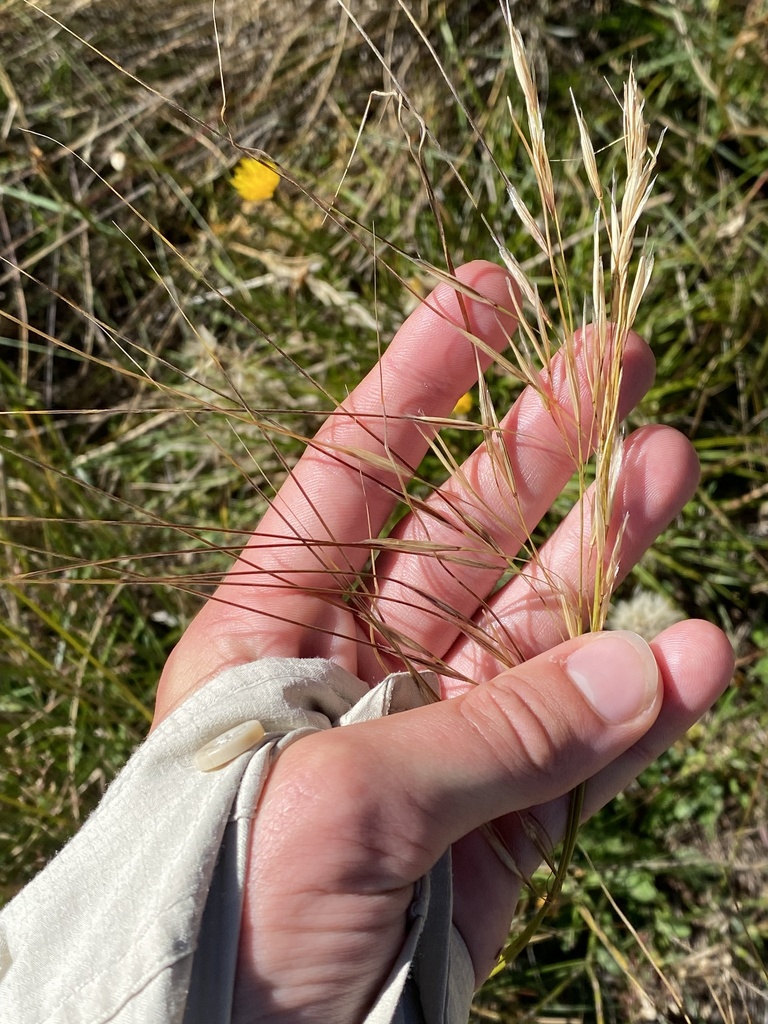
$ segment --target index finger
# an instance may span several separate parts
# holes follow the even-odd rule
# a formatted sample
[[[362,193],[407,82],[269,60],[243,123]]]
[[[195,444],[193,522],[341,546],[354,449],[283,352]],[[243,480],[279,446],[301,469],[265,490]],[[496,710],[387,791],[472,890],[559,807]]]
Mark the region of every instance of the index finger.
[[[469,291],[461,295],[447,282],[441,283],[400,328],[381,360],[322,427],[291,474],[224,581],[227,604],[253,608],[262,587],[273,582],[311,591],[320,585],[323,591],[343,589],[368,560],[371,548],[365,542],[378,536],[429,445],[429,430],[422,417],[448,417],[458,398],[476,382],[478,371],[489,364],[492,356],[480,353],[471,336],[497,352],[505,347],[518,322],[512,313],[511,280],[505,270],[480,260],[462,267],[456,275]],[[255,569],[261,586],[254,587]]]

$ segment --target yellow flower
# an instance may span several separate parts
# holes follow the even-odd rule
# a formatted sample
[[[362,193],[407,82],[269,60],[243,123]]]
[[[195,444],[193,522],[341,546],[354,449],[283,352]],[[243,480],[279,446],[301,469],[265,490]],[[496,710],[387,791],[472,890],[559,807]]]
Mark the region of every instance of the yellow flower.
[[[458,416],[463,416],[468,414],[473,407],[473,399],[471,393],[467,392],[461,397],[456,404],[453,410],[453,415]]]
[[[238,163],[231,183],[242,199],[255,202],[260,202],[271,199],[280,181],[280,177],[273,167],[263,161],[252,158],[245,158]]]

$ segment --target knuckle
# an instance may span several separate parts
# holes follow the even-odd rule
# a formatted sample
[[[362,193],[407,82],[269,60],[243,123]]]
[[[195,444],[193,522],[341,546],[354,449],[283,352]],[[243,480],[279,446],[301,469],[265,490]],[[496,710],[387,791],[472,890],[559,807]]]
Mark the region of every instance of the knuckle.
[[[521,777],[533,780],[549,774],[560,764],[563,751],[568,739],[569,730],[562,709],[552,706],[536,688],[526,684],[520,685],[492,680],[473,691],[466,699],[462,711],[491,755],[504,765],[511,779],[515,777],[517,786]]]

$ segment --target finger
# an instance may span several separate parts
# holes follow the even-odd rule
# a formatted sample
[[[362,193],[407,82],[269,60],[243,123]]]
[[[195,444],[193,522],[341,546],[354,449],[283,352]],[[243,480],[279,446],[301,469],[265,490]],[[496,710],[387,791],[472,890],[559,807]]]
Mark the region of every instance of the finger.
[[[384,859],[394,876],[385,883],[399,884],[416,879],[444,849],[477,826],[500,815],[553,799],[605,768],[648,730],[658,713],[661,697],[658,668],[648,645],[632,633],[608,632],[580,637],[508,671],[454,699],[344,729],[313,735],[285,751],[280,760],[281,774],[294,770],[324,790],[323,809],[337,802],[348,805],[337,813],[367,818],[369,799],[383,800],[388,813],[413,815],[413,831],[401,850],[402,830],[387,840],[388,825],[377,838],[392,848]],[[353,785],[357,801],[338,800]],[[364,868],[379,871],[380,863]]]
[[[235,596],[245,605],[254,603],[249,587],[255,563],[262,572],[272,570],[292,586],[310,589],[317,584],[318,571],[333,571],[339,587],[366,563],[370,548],[354,545],[379,534],[406,484],[426,452],[429,443],[423,417],[448,417],[458,398],[476,381],[478,368],[488,366],[491,356],[480,354],[471,334],[496,352],[505,347],[517,321],[511,313],[502,312],[512,307],[509,275],[499,267],[479,261],[460,268],[456,277],[478,295],[472,299],[443,282],[404,323],[378,364],[321,428],[269,509],[228,579],[228,600]],[[243,573],[243,593],[237,593],[238,576]]]
[[[571,511],[533,561],[490,600],[476,619],[476,634],[487,639],[483,646],[471,634],[460,637],[447,659],[458,678],[444,681],[447,695],[462,691],[468,685],[458,680],[481,680],[497,674],[504,666],[531,658],[566,639],[567,629],[563,614],[563,600],[573,609],[591,607],[595,584],[595,561],[591,543],[593,489],[589,490],[581,505]],[[693,495],[699,479],[699,464],[693,447],[683,435],[669,427],[654,426],[638,429],[625,443],[624,459],[616,492],[606,556],[609,561],[619,526],[624,526],[620,540],[619,573],[611,583],[615,588]]]
[[[573,409],[572,376],[562,352],[554,358],[545,389],[549,396],[547,405],[532,387],[526,390],[503,421],[498,441],[504,451],[492,453],[484,444],[428,503],[428,509],[405,520],[395,534],[407,547],[428,541],[447,550],[461,551],[461,562],[418,555],[405,556],[386,552],[377,562],[376,613],[392,634],[412,637],[418,647],[439,658],[453,644],[464,622],[471,618],[573,473],[579,458],[587,456],[594,422],[593,396],[587,382],[593,358],[592,335],[588,330],[577,351],[577,375],[581,385],[580,409]],[[637,334],[629,334],[624,355],[624,373],[619,407],[622,418],[640,399],[654,379],[653,353]]]
[[[649,646],[632,634],[604,633],[573,640],[455,699],[382,719],[310,736],[285,750],[272,772],[269,794],[260,807],[260,834],[279,847],[278,861],[305,849],[308,834],[312,836],[313,856],[294,877],[289,871],[280,898],[292,898],[294,886],[306,893],[323,893],[323,900],[304,904],[305,914],[322,930],[319,918],[330,894],[343,894],[347,906],[355,907],[354,893],[369,900],[384,893],[402,894],[407,905],[409,886],[433,866],[444,850],[484,822],[556,798],[603,769],[639,739],[654,722],[660,703],[659,672]],[[283,794],[294,795],[291,814],[282,814],[277,832],[262,815],[283,804]],[[469,950],[483,971],[488,966],[471,945]],[[298,814],[294,794],[300,794],[301,804]]]
[[[719,697],[732,679],[734,660],[732,648],[724,633],[712,624],[693,619],[670,627],[650,643],[660,672],[663,697],[658,717],[642,737],[587,782],[583,813],[584,821],[617,795],[688,731]],[[471,948],[477,950],[477,962],[489,971],[512,917],[521,885],[490,848],[484,835],[476,833],[463,839],[454,849],[455,902],[454,919]],[[541,852],[529,837],[531,825],[553,850],[563,837],[568,814],[568,796],[530,809],[528,830],[522,828],[519,814],[494,823],[520,872],[528,878],[541,863]],[[474,881],[480,876],[488,883],[480,889]]]

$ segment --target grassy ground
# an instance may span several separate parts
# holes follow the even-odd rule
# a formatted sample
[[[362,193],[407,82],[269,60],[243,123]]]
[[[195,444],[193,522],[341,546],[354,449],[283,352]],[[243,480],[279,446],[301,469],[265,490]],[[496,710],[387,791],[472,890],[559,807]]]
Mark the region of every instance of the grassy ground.
[[[0,331],[0,636],[0,896],[9,897],[77,827],[146,730],[159,667],[242,532],[253,525],[298,447],[288,434],[263,442],[273,419],[303,435],[370,365],[426,282],[410,254],[441,264],[441,238],[412,153],[422,117],[437,139],[422,155],[454,262],[496,254],[484,222],[448,170],[446,155],[459,166],[479,209],[536,278],[546,270],[511,212],[490,161],[407,19],[390,4],[351,5],[413,104],[398,115],[391,78],[336,3],[226,0],[217,4],[217,39],[208,2],[118,4],[0,0],[0,287],[3,315]],[[573,87],[596,142],[610,148],[620,123],[612,96],[633,60],[654,132],[667,127],[657,187],[645,220],[658,262],[638,324],[658,355],[658,382],[632,421],[673,423],[695,443],[704,468],[699,494],[624,585],[655,590],[729,630],[741,659],[733,688],[707,720],[587,828],[560,908],[519,962],[488,984],[476,1001],[477,1021],[761,1021],[767,1019],[768,813],[763,776],[768,730],[764,685],[768,680],[768,431],[765,394],[768,377],[768,171],[763,103],[768,89],[768,9],[765,2],[551,2],[519,9],[519,21],[534,51],[551,151],[560,158],[567,258],[575,285],[588,288],[590,205],[575,172],[578,137],[568,90]],[[411,4],[494,154],[526,199],[534,195],[533,175],[510,126],[505,97],[519,104],[495,0],[424,3]],[[265,149],[294,176],[268,204],[246,207],[229,184],[240,146]],[[499,405],[512,399],[516,385],[496,374],[490,383]],[[325,219],[308,192],[332,201],[345,224]],[[457,451],[473,438],[456,432]]]

